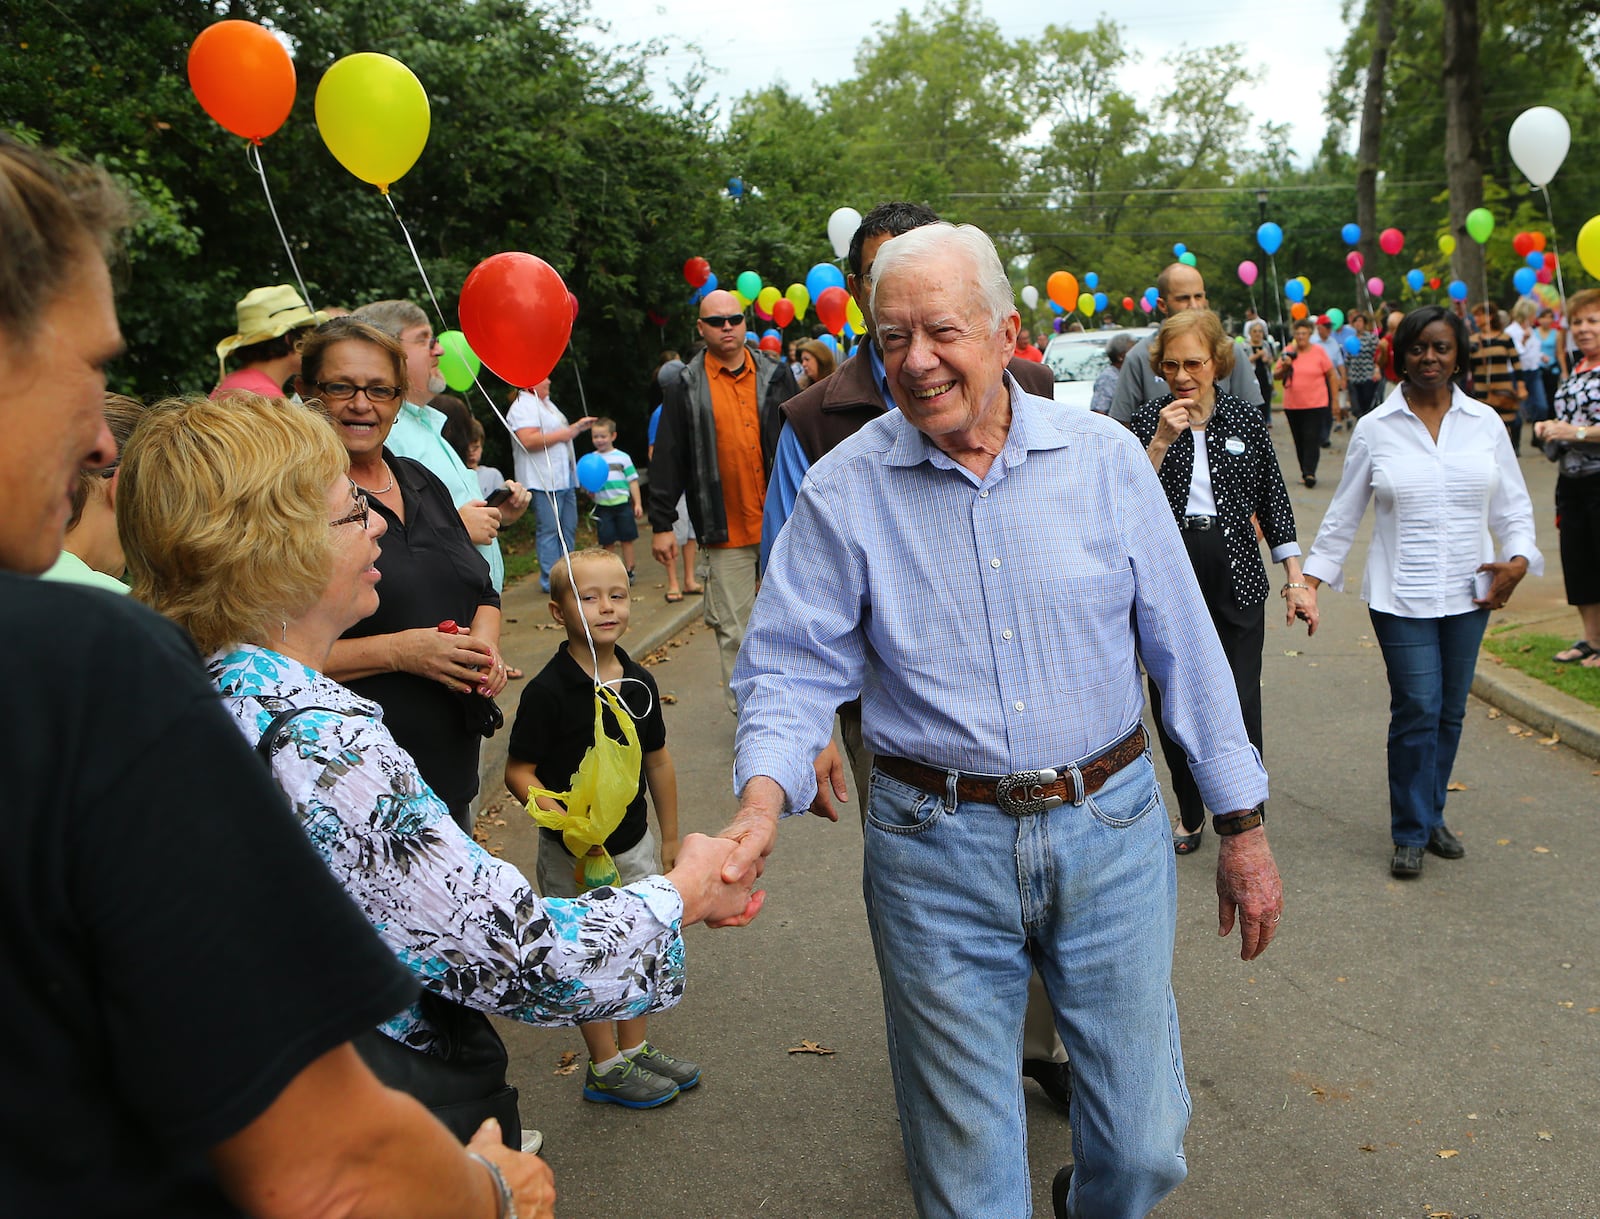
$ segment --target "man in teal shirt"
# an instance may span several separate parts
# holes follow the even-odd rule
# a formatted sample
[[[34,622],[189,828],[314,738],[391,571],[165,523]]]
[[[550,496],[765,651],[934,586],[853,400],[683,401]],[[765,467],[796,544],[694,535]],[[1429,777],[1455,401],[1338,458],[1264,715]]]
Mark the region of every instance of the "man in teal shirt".
[[[409,400],[401,407],[385,446],[396,455],[417,460],[445,484],[475,546],[489,564],[494,587],[499,592],[504,584],[504,564],[497,536],[499,529],[522,516],[531,501],[531,494],[513,482],[514,496],[497,508],[488,507],[480,492],[477,477],[441,434],[447,416],[431,407]],[[397,338],[405,353],[411,399],[429,399],[447,388],[439,369],[440,346],[427,315],[411,301],[387,300],[362,306],[353,316]]]

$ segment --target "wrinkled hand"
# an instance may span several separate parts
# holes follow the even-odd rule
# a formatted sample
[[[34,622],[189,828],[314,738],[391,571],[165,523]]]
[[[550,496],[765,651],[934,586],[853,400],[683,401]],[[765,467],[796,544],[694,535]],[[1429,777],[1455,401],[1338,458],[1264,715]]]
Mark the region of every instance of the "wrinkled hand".
[[[584,416],[573,422],[569,428],[570,433],[569,440],[574,439],[583,432],[589,430],[599,417],[591,416]]]
[[[678,545],[674,534],[671,530],[664,532],[656,532],[653,536],[651,550],[653,556],[659,564],[665,567],[671,567],[678,557]]]
[[[754,870],[754,877],[759,877],[775,844],[778,820],[785,806],[786,797],[777,783],[767,776],[756,776],[747,783],[741,797],[740,807],[733,821],[721,832],[720,838],[731,840],[735,845],[723,867],[723,879],[731,884]],[[708,921],[707,926],[733,926],[746,924],[750,918]],[[764,893],[758,891],[752,896],[764,899]]]
[[[471,693],[484,683],[484,670],[492,668],[498,658],[493,644],[466,634],[446,634],[434,628],[419,628],[396,633],[395,646],[396,669],[439,682],[455,692]],[[504,672],[499,675],[504,686]]]
[[[489,642],[490,654],[485,665],[480,668],[480,680],[476,692],[484,697],[497,698],[508,682],[507,666],[496,644]]]
[[[817,786],[817,794],[808,810],[815,815],[837,823],[838,813],[832,799],[848,800],[849,794],[845,781],[845,769],[836,743],[830,740],[829,744],[817,757],[814,762]]]
[[[1314,589],[1306,588],[1289,588],[1284,591],[1286,610],[1286,626],[1292,627],[1297,617],[1306,623],[1308,630],[1308,637],[1314,635],[1320,620],[1317,596]]]
[[[1507,562],[1492,562],[1479,565],[1478,572],[1492,572],[1492,581],[1488,596],[1483,599],[1474,598],[1474,603],[1495,610],[1503,608],[1520,582],[1527,574],[1527,560],[1520,555]]]
[[[1281,881],[1262,826],[1239,834],[1220,837],[1216,884],[1219,900],[1219,936],[1226,937],[1231,933],[1237,913],[1241,934],[1241,960],[1252,961],[1263,953],[1274,938],[1284,906]]]
[[[504,1146],[499,1123],[491,1117],[479,1128],[466,1148],[495,1164],[513,1194],[517,1213],[523,1219],[554,1219],[556,1194],[553,1173],[548,1164],[538,1156],[524,1154]],[[482,1172],[482,1165],[473,1164],[475,1170]]]
[[[500,528],[505,528],[521,518],[528,510],[532,502],[532,492],[513,480],[507,480],[504,485],[510,488],[513,493],[510,499],[503,502],[498,509],[501,515]]]
[[[1191,399],[1176,399],[1160,410],[1158,427],[1153,441],[1165,447],[1169,446],[1183,433],[1190,430],[1191,422],[1188,411],[1193,404]]]
[[[496,537],[501,524],[500,509],[489,507],[484,500],[479,499],[467,503],[460,508],[458,513],[474,545],[479,546],[486,545]]]
[[[676,864],[665,876],[678,890],[684,902],[683,926],[702,921],[714,928],[746,925],[754,919],[764,904],[765,892],[752,890],[764,867],[759,856],[752,865],[739,867],[732,860],[740,844],[725,837],[712,838],[692,832],[683,838]]]

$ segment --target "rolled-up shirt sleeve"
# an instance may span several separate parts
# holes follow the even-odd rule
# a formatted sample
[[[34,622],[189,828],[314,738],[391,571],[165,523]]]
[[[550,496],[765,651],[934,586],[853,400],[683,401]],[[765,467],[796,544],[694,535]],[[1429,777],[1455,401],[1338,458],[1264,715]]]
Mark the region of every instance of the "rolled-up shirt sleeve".
[[[1527,560],[1529,574],[1540,576],[1544,574],[1544,558],[1536,543],[1536,528],[1530,496],[1507,435],[1502,433],[1495,447],[1495,458],[1497,473],[1496,485],[1487,507],[1487,524],[1498,548],[1500,561],[1507,561],[1520,554]]]

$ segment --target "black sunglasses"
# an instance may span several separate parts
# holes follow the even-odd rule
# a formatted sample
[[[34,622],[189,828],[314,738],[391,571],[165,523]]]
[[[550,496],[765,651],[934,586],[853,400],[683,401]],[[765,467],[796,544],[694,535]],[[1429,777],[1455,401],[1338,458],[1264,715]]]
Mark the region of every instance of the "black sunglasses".
[[[733,315],[716,315],[702,316],[697,320],[714,328],[724,328],[737,326],[745,324],[745,318],[742,313]]]

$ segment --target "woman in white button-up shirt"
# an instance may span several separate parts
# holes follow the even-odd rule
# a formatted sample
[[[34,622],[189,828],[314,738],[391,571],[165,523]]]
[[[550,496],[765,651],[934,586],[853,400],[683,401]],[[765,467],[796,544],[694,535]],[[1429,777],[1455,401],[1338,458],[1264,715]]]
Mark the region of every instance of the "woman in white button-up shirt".
[[[1387,667],[1391,693],[1388,763],[1394,876],[1419,876],[1425,850],[1450,860],[1462,857],[1465,848],[1444,823],[1444,805],[1478,650],[1490,610],[1502,608],[1527,571],[1543,572],[1529,496],[1498,413],[1452,384],[1467,360],[1467,336],[1461,320],[1443,308],[1429,307],[1409,313],[1395,334],[1394,353],[1402,381],[1386,401],[1359,422],[1347,452],[1343,475],[1303,568],[1313,594],[1324,581],[1342,591],[1345,562],[1369,500],[1375,501],[1375,523],[1361,587]]]

